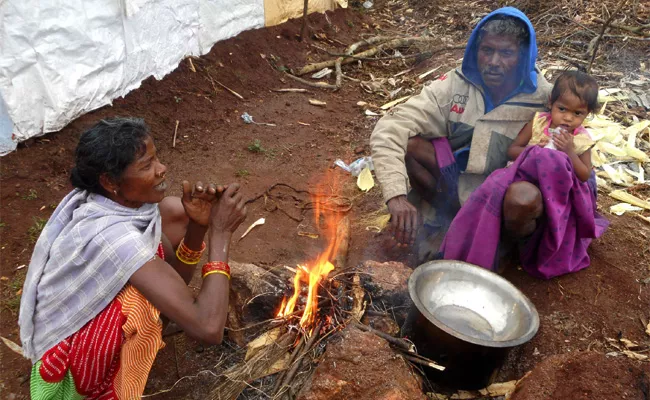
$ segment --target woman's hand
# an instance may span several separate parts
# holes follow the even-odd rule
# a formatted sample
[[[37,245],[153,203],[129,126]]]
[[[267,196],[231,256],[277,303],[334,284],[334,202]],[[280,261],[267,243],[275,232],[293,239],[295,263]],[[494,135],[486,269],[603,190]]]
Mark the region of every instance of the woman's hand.
[[[575,148],[573,140],[573,135],[564,130],[559,134],[555,134],[553,137],[553,142],[556,148],[561,151],[568,155],[575,153]]]
[[[182,186],[183,191],[182,202],[185,212],[190,219],[197,224],[206,227],[210,221],[210,215],[213,204],[224,191],[224,187],[219,185],[209,184],[206,189],[202,182],[196,182],[193,189],[188,181],[183,181]]]
[[[220,197],[220,199],[212,205],[210,216],[211,231],[216,232],[222,232],[233,233],[246,218],[247,210],[245,206],[245,201],[242,194],[239,191],[240,185],[236,183],[228,186]]]

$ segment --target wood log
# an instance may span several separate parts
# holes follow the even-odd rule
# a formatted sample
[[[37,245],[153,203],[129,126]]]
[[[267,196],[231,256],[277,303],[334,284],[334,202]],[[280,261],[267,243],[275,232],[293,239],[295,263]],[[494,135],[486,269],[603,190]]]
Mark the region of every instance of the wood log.
[[[246,332],[245,327],[258,322],[274,318],[277,312],[277,308],[287,288],[286,282],[276,275],[256,265],[231,261],[231,288],[229,296],[229,311],[227,319],[228,337],[242,348],[247,344],[247,336],[251,332]]]

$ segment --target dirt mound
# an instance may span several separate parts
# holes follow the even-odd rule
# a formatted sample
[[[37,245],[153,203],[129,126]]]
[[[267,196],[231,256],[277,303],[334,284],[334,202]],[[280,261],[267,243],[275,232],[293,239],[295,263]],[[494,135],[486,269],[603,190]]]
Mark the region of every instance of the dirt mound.
[[[551,356],[537,365],[530,375],[523,380],[510,400],[538,400],[561,399],[581,400],[647,399],[650,394],[650,377],[648,373],[647,363],[642,365],[626,358],[612,358],[599,353],[591,352],[583,352],[576,354],[566,354]]]

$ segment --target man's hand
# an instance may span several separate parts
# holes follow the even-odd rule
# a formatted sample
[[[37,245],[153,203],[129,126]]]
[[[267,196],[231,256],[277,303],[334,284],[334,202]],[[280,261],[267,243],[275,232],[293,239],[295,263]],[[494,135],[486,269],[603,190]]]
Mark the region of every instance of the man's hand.
[[[387,204],[391,216],[390,225],[390,231],[394,240],[399,247],[406,247],[415,243],[418,226],[418,215],[416,207],[411,204],[407,199],[405,195],[401,195],[390,199]]]

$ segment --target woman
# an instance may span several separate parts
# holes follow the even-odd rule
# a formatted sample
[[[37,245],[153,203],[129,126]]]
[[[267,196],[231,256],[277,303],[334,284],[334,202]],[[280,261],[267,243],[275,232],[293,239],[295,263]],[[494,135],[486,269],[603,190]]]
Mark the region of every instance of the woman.
[[[141,119],[114,119],[100,122],[82,135],[76,151],[76,162],[71,174],[71,181],[75,189],[62,200],[45,227],[35,247],[23,290],[19,321],[24,354],[34,362],[30,383],[32,399],[129,399],[140,398],[157,351],[163,346],[161,313],[179,325],[189,335],[210,344],[221,343],[228,308],[229,282],[228,251],[232,233],[246,217],[245,202],[236,183],[225,187],[196,183],[193,188],[184,180],[182,198],[163,198],[167,187],[166,168],[158,159],[153,141]],[[203,284],[196,299],[187,286],[206,247],[209,261],[202,268]],[[202,241],[209,230],[208,245]]]

